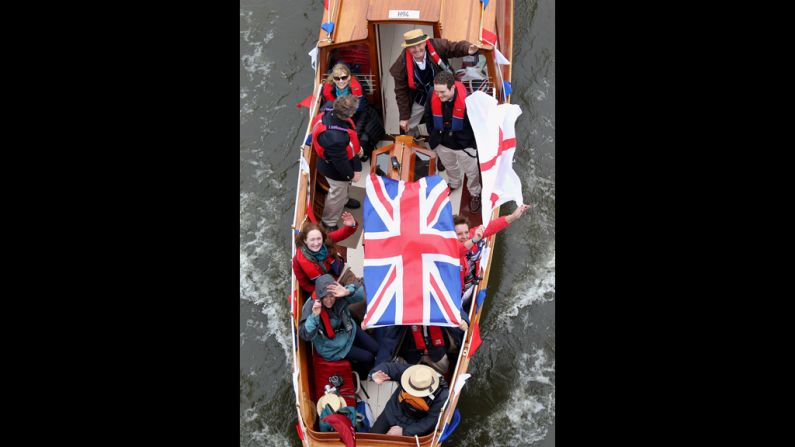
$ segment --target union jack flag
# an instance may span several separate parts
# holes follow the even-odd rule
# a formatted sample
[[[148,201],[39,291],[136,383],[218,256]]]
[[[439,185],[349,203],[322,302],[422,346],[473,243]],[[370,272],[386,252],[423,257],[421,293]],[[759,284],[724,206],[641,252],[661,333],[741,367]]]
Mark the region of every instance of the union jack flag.
[[[364,284],[367,295],[367,311],[363,320],[365,328],[395,325],[421,325],[458,326],[460,321],[461,295],[459,244],[456,239],[452,217],[452,206],[448,197],[449,191],[446,183],[440,176],[428,176],[416,182],[404,182],[370,174],[366,179],[366,194],[364,204]]]

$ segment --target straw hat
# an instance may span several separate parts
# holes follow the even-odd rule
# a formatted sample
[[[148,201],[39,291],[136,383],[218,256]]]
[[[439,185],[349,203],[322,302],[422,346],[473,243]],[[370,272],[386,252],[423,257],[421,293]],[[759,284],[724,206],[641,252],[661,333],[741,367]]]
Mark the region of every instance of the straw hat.
[[[319,416],[322,412],[322,411],[326,404],[329,404],[331,407],[333,412],[337,411],[341,408],[347,406],[345,400],[340,396],[332,392],[324,395],[318,400],[317,405],[317,412]]]
[[[429,36],[424,33],[421,29],[415,29],[404,33],[404,43],[401,44],[402,47],[406,47],[416,45],[424,42],[429,39]]]
[[[440,385],[438,375],[431,367],[424,365],[413,365],[404,371],[401,377],[401,384],[404,390],[410,394],[417,397],[424,397],[433,394]]]

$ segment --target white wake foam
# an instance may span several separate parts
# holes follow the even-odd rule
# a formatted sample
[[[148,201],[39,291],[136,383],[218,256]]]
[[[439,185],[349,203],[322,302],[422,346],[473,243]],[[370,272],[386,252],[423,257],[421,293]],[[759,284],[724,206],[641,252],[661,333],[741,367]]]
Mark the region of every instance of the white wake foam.
[[[291,440],[283,434],[279,433],[277,429],[272,428],[266,424],[262,429],[255,431],[246,433],[241,423],[241,432],[240,447],[290,447],[293,445]]]
[[[493,442],[499,439],[499,445],[527,446],[546,438],[549,426],[554,422],[555,410],[554,360],[550,363],[545,352],[540,349],[531,354],[519,353],[515,365],[519,375],[508,398],[481,424],[472,423],[473,430],[468,431],[466,438],[461,445],[465,447],[477,445],[476,442],[482,442],[482,437],[486,437]]]
[[[260,339],[264,342],[270,337],[274,338],[283,349],[286,361],[290,361],[292,354],[291,328],[289,322],[289,304],[287,298],[289,291],[289,268],[278,268],[289,265],[289,253],[275,242],[277,235],[284,232],[278,227],[278,220],[273,218],[278,215],[278,194],[268,200],[260,200],[252,193],[240,192],[240,226],[241,230],[240,249],[240,298],[261,306],[262,313],[266,316],[267,326],[266,331],[267,337]],[[255,262],[261,256],[267,256],[268,264],[267,272],[260,269]],[[252,224],[255,214],[261,216],[252,229]],[[245,238],[253,236],[250,241]]]
[[[497,318],[499,327],[512,327],[510,319],[517,316],[522,308],[533,304],[537,302],[546,302],[553,301],[555,296],[555,256],[553,247],[552,252],[552,257],[547,261],[539,275],[534,275],[533,277],[517,283],[513,286],[508,295],[518,297],[508,301]]]

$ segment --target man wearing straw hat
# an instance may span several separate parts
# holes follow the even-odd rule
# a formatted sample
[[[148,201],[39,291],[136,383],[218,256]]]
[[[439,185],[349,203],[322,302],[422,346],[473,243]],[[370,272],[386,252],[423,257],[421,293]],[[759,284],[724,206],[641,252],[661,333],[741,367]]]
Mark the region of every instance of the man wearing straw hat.
[[[431,433],[436,425],[443,406],[448,397],[448,386],[443,377],[427,365],[411,365],[388,362],[379,365],[371,370],[370,377],[375,383],[380,384],[387,380],[399,381],[400,385],[388,401],[383,411],[371,427],[370,433],[384,433],[388,435],[421,436]]]
[[[439,39],[431,38],[420,29],[415,29],[404,33],[404,42],[400,45],[405,48],[400,54],[390,69],[390,73],[393,77],[395,82],[394,88],[399,115],[399,126],[405,132],[414,131],[419,123],[425,110],[425,105],[433,90],[433,80],[436,74],[443,70],[451,71],[447,58],[461,57],[474,54],[478,51],[478,47],[466,41],[451,42],[445,39]]]

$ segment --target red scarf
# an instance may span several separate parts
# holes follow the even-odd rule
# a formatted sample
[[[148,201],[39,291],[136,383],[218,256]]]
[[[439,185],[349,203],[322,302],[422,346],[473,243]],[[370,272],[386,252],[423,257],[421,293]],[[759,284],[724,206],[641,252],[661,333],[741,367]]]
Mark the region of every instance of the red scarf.
[[[334,339],[336,334],[331,325],[329,313],[327,308],[321,303],[321,311],[320,318],[324,328],[327,338]],[[313,300],[318,300],[316,293],[317,292],[313,292],[312,295]]]
[[[414,78],[414,69],[413,58],[410,54],[408,50],[404,50],[406,59],[406,64],[408,75],[408,83],[410,89],[417,89]],[[440,57],[436,52],[430,40],[426,40],[426,50],[430,55],[433,62],[440,66],[444,65]]]

